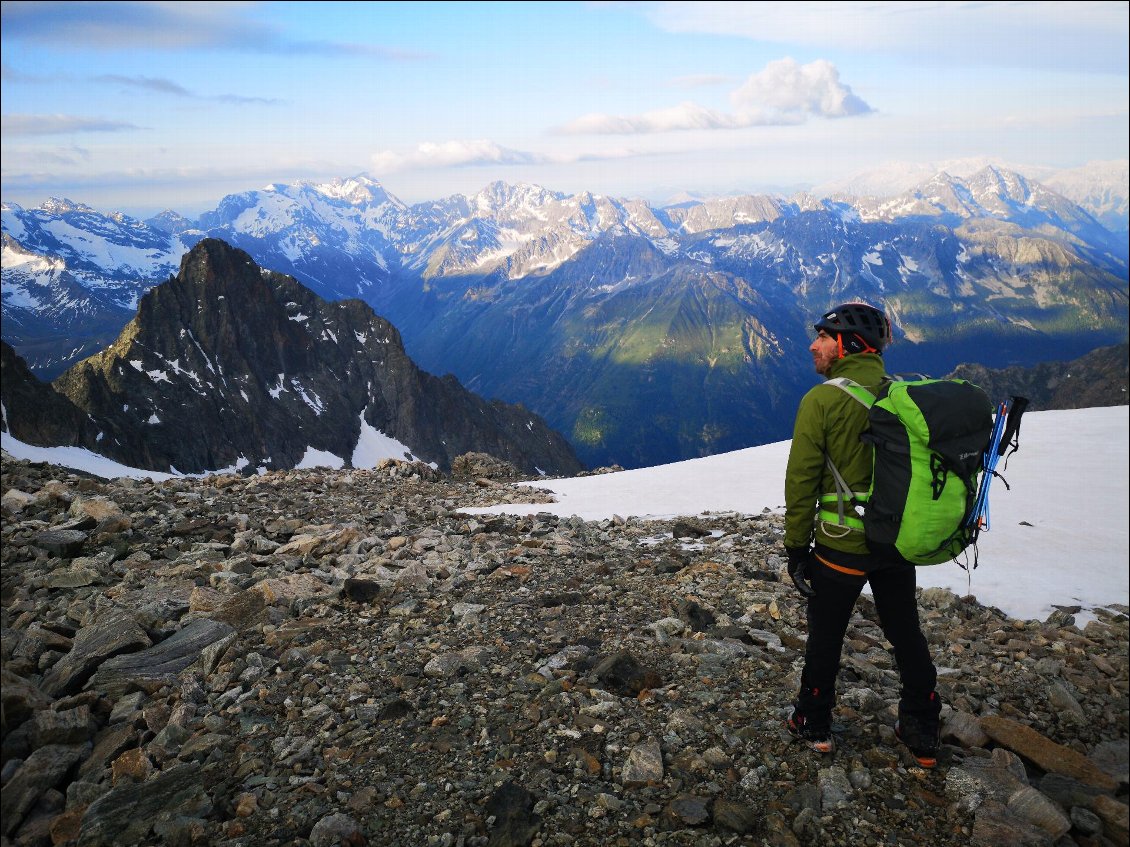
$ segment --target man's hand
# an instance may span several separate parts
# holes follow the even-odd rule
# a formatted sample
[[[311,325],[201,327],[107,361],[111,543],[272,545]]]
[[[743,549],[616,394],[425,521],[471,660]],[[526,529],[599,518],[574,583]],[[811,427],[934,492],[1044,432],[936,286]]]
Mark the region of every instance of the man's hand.
[[[788,573],[799,593],[806,598],[815,597],[815,591],[809,583],[808,567],[811,561],[811,550],[807,547],[802,548],[785,548],[788,563],[787,567]]]

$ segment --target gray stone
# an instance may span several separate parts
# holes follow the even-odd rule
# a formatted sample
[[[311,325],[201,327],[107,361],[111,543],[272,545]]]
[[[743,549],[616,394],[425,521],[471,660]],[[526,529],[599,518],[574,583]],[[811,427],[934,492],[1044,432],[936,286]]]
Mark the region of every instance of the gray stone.
[[[972,831],[971,847],[1053,847],[1055,840],[1046,830],[1029,823],[1012,813],[1004,806],[993,799],[983,804],[977,811]]]
[[[1023,786],[1010,796],[1006,805],[1008,810],[1022,819],[1047,831],[1054,840],[1066,834],[1071,829],[1071,822],[1056,805],[1038,790],[1030,786]]]
[[[81,746],[48,745],[35,750],[20,766],[0,791],[0,828],[5,836],[10,835],[16,830],[26,815],[47,791],[56,787],[70,768],[77,763],[85,751]]]
[[[28,506],[35,502],[35,496],[17,489],[8,489],[0,499],[0,503],[4,508],[18,513]]]
[[[104,730],[94,738],[94,745],[90,755],[80,766],[78,772],[79,778],[96,777],[109,768],[112,761],[124,751],[137,746],[139,734],[132,724],[118,724]]]
[[[207,619],[199,619],[189,623],[167,639],[144,650],[111,658],[102,663],[89,683],[92,688],[114,695],[124,694],[135,687],[149,692],[172,683],[180,672],[197,661],[205,647],[234,635],[234,629],[228,624]]]
[[[93,802],[83,815],[79,843],[80,847],[104,847],[143,840],[156,822],[181,817],[200,817],[211,808],[200,778],[200,768],[195,762],[176,766],[141,783],[123,782]]]
[[[51,698],[46,695],[36,685],[12,672],[8,667],[4,667],[0,673],[0,698],[2,698],[2,726],[4,735],[29,718],[38,711],[47,708],[51,702]]]
[[[33,540],[34,544],[51,554],[63,558],[73,558],[81,552],[88,537],[87,533],[79,530],[62,530],[47,530],[36,534]]]
[[[758,827],[762,818],[763,812],[760,808],[749,803],[721,797],[715,800],[711,811],[714,824],[721,829],[744,835],[753,833]]]
[[[33,734],[36,746],[55,745],[76,745],[90,740],[97,730],[88,705],[83,704],[75,708],[60,711],[46,710],[38,712],[34,719],[35,726]]]
[[[312,847],[337,847],[342,844],[352,844],[365,842],[363,832],[358,822],[348,815],[339,812],[325,816],[316,823],[310,833],[309,840]]]
[[[1086,808],[1079,806],[1073,806],[1070,810],[1070,819],[1072,826],[1085,836],[1096,836],[1102,833],[1103,827],[1102,820],[1095,814]]]
[[[77,691],[103,662],[123,652],[149,646],[152,642],[148,636],[134,620],[122,614],[115,614],[79,630],[75,636],[72,650],[45,674],[41,687],[49,696],[59,696]]]
[[[1101,742],[1094,747],[1089,756],[1090,760],[1102,770],[1117,780],[1121,786],[1126,786],[1130,777],[1130,745],[1124,739]]]
[[[978,718],[973,715],[960,711],[954,711],[944,722],[942,728],[942,738],[955,740],[962,746],[967,748],[976,747],[986,747],[989,742],[989,737],[982,729]]]
[[[675,829],[700,826],[710,820],[710,799],[690,794],[682,793],[671,800],[663,810],[661,814],[661,819],[668,828]]]
[[[488,799],[485,805],[485,811],[494,821],[489,844],[493,847],[528,847],[540,825],[540,817],[532,811],[535,799],[532,793],[514,781],[507,781],[497,788]]]
[[[97,570],[89,567],[72,567],[53,571],[47,578],[46,584],[49,589],[62,589],[83,587],[99,582],[101,575]]]
[[[1048,699],[1053,708],[1060,712],[1072,715],[1080,720],[1085,720],[1085,714],[1083,708],[1062,682],[1056,680],[1049,683],[1048,688]]]
[[[946,775],[946,791],[961,798],[974,800],[974,809],[981,799],[990,798],[1003,805],[1018,789],[1027,785],[1027,775],[1022,761],[1014,754],[1002,748],[993,749],[991,758],[968,758],[959,766],[951,769]]]
[[[624,765],[621,774],[621,783],[629,787],[637,787],[660,782],[663,778],[664,772],[662,753],[658,740],[651,739],[632,748]]]
[[[820,768],[818,775],[818,783],[821,799],[821,809],[826,812],[833,810],[849,802],[854,793],[853,788],[845,770],[841,767],[833,766],[826,768]]]

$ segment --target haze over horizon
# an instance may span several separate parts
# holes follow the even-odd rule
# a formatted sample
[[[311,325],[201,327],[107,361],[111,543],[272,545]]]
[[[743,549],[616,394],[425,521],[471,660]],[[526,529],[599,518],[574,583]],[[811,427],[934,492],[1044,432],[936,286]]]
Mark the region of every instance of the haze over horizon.
[[[537,183],[553,190],[662,199],[686,193],[792,192],[894,162],[918,164],[979,160],[1053,170],[1127,159],[1130,88],[1127,41],[1130,7],[1122,2],[980,3],[413,3],[3,3],[3,201],[34,207],[54,195],[143,218],[169,207],[190,216],[213,206],[225,195],[298,180],[327,181],[366,173],[407,203],[478,191],[494,180]]]

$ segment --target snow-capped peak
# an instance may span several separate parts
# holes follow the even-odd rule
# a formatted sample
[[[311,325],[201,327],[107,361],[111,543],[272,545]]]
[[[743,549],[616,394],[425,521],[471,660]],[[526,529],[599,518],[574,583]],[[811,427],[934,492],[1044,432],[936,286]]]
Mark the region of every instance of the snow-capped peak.
[[[41,210],[50,214],[65,214],[73,211],[88,213],[95,213],[95,210],[89,206],[64,198],[58,198],[52,197],[45,201],[39,208]]]
[[[316,191],[332,199],[341,200],[355,206],[367,206],[391,201],[398,205],[404,205],[397,201],[393,201],[379,182],[364,175],[358,175],[347,179],[335,178],[327,183],[321,183],[310,186]]]
[[[468,199],[472,208],[482,212],[495,213],[505,210],[512,212],[519,210],[532,210],[552,202],[562,200],[565,195],[548,190],[541,186],[528,183],[511,184],[496,180]]]

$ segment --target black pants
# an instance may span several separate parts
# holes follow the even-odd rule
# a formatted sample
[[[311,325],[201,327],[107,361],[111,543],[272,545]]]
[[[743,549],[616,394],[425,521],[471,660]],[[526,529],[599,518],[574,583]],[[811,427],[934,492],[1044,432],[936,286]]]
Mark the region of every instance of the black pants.
[[[830,720],[844,639],[854,605],[865,584],[869,583],[884,635],[892,646],[901,681],[900,713],[936,715],[941,703],[933,696],[937,675],[918,618],[915,567],[905,562],[873,555],[864,557],[841,553],[817,545],[815,555],[843,568],[866,571],[865,575],[853,575],[828,567],[815,558],[810,569],[811,583],[817,594],[807,602],[808,635],[798,708],[814,725]]]

